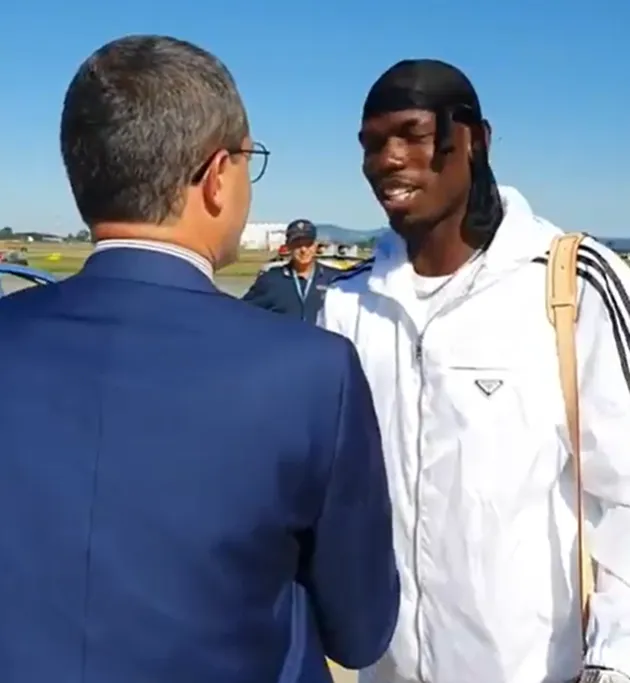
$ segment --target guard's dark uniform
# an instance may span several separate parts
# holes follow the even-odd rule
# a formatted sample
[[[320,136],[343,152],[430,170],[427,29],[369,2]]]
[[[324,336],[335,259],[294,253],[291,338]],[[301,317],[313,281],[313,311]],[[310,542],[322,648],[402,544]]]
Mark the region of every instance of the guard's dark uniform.
[[[317,314],[322,305],[326,288],[334,278],[340,276],[340,271],[316,262],[315,269],[310,287],[308,279],[295,274],[289,265],[273,267],[260,275],[242,299],[262,308],[281,313],[295,316],[312,323],[316,322]],[[298,285],[301,290],[298,294]]]

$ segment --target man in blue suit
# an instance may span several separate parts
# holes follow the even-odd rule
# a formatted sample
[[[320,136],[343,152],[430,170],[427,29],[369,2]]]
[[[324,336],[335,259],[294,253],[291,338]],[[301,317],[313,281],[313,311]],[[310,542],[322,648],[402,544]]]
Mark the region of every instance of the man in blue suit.
[[[78,69],[65,98],[61,130],[62,155],[79,212],[92,231],[97,248],[80,273],[60,283],[29,289],[0,301],[0,354],[4,366],[0,418],[0,682],[5,683],[257,683],[330,681],[325,655],[351,669],[370,665],[385,651],[396,623],[399,587],[392,549],[391,515],[378,429],[369,390],[354,348],[344,338],[262,310],[221,293],[213,283],[214,271],[234,259],[250,205],[252,171],[256,161],[267,161],[268,151],[251,141],[246,114],[231,75],[217,59],[193,45],[164,37],[136,35],[103,46]]]

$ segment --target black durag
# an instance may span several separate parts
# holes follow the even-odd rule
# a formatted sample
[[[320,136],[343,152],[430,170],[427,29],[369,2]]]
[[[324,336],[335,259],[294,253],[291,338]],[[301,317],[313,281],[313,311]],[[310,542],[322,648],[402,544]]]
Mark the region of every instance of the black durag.
[[[489,129],[489,125],[482,115],[480,103],[474,88],[468,78],[454,66],[437,60],[420,59],[401,61],[390,68],[379,78],[369,91],[363,110],[363,120],[389,112],[415,109],[420,109],[434,112],[436,118],[435,155],[443,155],[452,150],[452,122]],[[490,244],[503,218],[503,209],[497,184],[489,163],[487,146],[483,140],[480,144],[474,145],[470,162],[471,174],[471,185],[466,216],[463,227],[466,233],[485,248]]]

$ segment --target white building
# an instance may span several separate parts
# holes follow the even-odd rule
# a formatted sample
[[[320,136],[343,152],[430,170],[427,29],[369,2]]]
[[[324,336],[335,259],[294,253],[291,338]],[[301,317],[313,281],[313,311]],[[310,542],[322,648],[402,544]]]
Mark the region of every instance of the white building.
[[[248,223],[245,228],[242,234],[240,244],[241,248],[245,249],[274,251],[284,244],[285,236],[286,223]]]

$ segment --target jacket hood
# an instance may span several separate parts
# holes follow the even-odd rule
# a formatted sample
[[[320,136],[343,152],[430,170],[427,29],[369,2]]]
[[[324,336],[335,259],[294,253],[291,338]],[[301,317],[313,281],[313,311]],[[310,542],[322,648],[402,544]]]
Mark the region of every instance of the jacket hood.
[[[484,260],[484,270],[488,273],[498,273],[512,269],[519,264],[545,254],[554,236],[562,231],[551,223],[536,216],[527,200],[514,187],[502,186],[499,189],[504,211],[504,217],[491,244],[488,248]],[[374,263],[369,284],[379,291],[399,289],[402,279],[408,282],[412,272],[412,267],[408,260],[405,241],[390,228],[377,242],[374,252]]]

